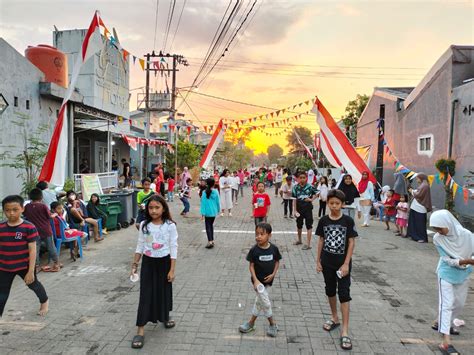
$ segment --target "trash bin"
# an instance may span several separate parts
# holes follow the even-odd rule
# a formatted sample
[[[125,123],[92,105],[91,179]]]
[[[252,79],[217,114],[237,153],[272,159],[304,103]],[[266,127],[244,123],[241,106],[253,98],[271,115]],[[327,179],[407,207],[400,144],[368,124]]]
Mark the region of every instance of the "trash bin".
[[[111,201],[116,201],[120,202],[121,206],[121,212],[118,216],[118,223],[120,223],[123,228],[127,228],[130,225],[134,224],[135,220],[135,215],[133,212],[133,190],[122,190],[120,191],[113,191],[111,194],[101,195],[105,198]]]
[[[105,226],[102,226],[110,230],[120,230],[122,226],[118,221],[118,217],[122,210],[120,201],[113,201],[106,197],[102,197],[99,206],[98,206],[100,210],[107,214],[107,221]]]

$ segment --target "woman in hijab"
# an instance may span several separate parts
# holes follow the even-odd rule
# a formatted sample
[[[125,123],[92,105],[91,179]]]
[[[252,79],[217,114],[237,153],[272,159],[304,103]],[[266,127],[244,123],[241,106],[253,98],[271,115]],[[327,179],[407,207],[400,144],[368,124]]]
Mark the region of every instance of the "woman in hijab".
[[[410,188],[409,193],[413,195],[414,199],[412,201],[410,208],[408,225],[407,236],[420,243],[424,243],[428,242],[427,229],[426,231],[427,219],[427,213],[431,212],[432,208],[430,188],[428,181],[427,175],[423,173],[419,173],[416,177],[418,185],[418,189],[414,190]]]
[[[352,180],[352,176],[348,174],[345,174],[342,180],[336,188],[344,192],[346,198],[345,203],[343,207],[343,213],[349,216],[353,219],[355,219],[355,211],[357,208],[359,219],[360,217],[360,212],[359,199],[360,195],[358,189],[354,184]]]
[[[224,215],[225,210],[228,210],[228,216],[232,216],[231,210],[233,206],[232,201],[232,187],[231,189],[232,181],[230,177],[229,178],[230,173],[228,169],[224,169],[219,179],[220,193],[221,208],[222,212],[221,211],[221,216],[225,216]]]
[[[183,173],[181,174],[180,185],[181,189],[184,189],[187,184],[187,180],[190,178],[192,178],[190,173],[189,172],[188,167],[184,167],[183,169]]]
[[[374,193],[374,188],[373,184],[369,179],[369,172],[367,171],[362,172],[362,177],[358,185],[358,191],[360,195],[359,205],[362,212],[363,218],[363,222],[362,227],[368,227],[370,218],[370,211],[372,206],[372,202],[375,200]]]
[[[458,353],[451,343],[450,334],[460,334],[453,326],[453,320],[459,317],[465,303],[468,292],[469,278],[474,262],[472,258],[473,251],[473,243],[474,235],[462,226],[450,212],[446,210],[440,210],[433,213],[430,218],[430,226],[437,232],[433,238],[433,242],[437,249],[440,255],[437,269],[439,293],[439,306],[438,321],[435,322],[432,327],[443,335],[443,342],[439,345],[439,349],[446,354],[453,354]]]

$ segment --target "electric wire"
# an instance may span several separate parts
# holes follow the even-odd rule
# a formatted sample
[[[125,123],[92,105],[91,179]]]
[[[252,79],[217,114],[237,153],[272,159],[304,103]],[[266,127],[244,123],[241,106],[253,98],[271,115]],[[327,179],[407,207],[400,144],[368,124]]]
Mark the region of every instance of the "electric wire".
[[[170,48],[170,52],[172,52],[172,50],[176,35],[178,31],[180,24],[181,20],[187,0],[184,0],[183,5],[181,9],[181,11],[178,19],[176,28],[171,42]]]

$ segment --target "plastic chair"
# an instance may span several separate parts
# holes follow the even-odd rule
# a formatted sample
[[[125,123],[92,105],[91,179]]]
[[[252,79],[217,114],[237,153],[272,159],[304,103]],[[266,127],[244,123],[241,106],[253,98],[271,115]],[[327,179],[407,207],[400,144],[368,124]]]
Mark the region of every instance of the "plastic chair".
[[[74,237],[66,238],[65,234],[65,230],[66,226],[64,221],[60,219],[59,228],[60,226],[60,235],[58,236],[56,235],[56,231],[54,221],[52,220],[50,221],[53,233],[53,237],[55,238],[56,242],[56,246],[58,258],[59,258],[62,243],[68,243],[76,241],[78,245],[79,251],[79,253],[81,261],[83,260],[83,256],[82,243],[81,237],[78,236]],[[69,248],[72,248],[72,244],[71,247]]]

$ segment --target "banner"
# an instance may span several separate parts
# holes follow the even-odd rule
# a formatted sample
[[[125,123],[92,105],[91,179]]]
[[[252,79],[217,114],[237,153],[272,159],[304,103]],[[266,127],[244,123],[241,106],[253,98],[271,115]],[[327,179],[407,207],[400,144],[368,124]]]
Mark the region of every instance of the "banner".
[[[225,134],[225,129],[223,124],[223,120],[221,119],[218,124],[214,133],[213,134],[209,143],[207,146],[199,165],[202,168],[207,169],[211,161],[216,150],[223,138]]]
[[[81,176],[81,188],[83,199],[84,201],[88,201],[93,193],[100,195],[104,194],[103,193],[103,192],[100,181],[99,176],[95,174],[85,174]]]

